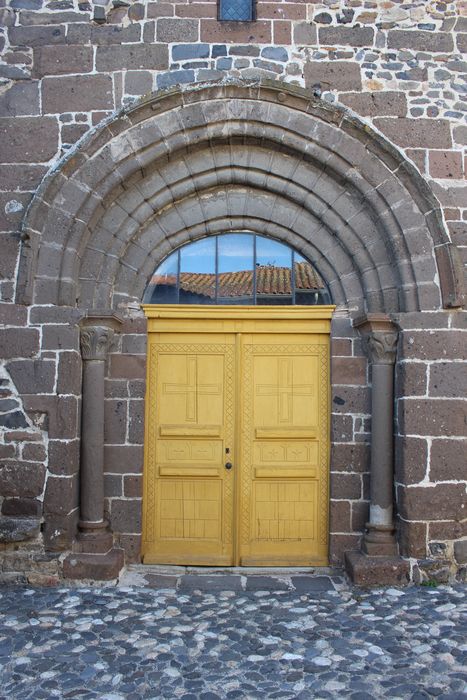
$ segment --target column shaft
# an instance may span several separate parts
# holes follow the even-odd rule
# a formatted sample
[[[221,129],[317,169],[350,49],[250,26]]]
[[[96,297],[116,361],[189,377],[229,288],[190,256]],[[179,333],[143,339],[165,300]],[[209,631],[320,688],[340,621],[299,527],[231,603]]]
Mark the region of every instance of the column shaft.
[[[80,481],[81,525],[103,523],[104,517],[103,507],[104,503],[104,478],[103,474],[104,452],[104,360],[83,360],[82,408],[82,415],[81,460]]]
[[[370,516],[370,524],[392,527],[393,523],[393,371],[393,364],[374,364],[372,368],[372,424],[371,451]]]

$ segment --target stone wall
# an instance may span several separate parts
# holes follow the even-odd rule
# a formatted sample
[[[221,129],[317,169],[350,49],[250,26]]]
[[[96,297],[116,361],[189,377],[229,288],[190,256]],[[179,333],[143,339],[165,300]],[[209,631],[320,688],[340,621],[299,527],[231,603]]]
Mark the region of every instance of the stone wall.
[[[465,2],[365,0],[257,3],[257,22],[242,24],[216,22],[216,2],[139,2],[96,4],[74,0],[0,0],[0,324],[0,357],[4,359],[0,383],[0,489],[5,551],[15,552],[14,537],[30,542],[30,562],[43,556],[43,548],[59,556],[70,548],[78,519],[78,488],[81,367],[78,324],[82,310],[45,304],[28,308],[15,303],[19,263],[20,225],[33,196],[48,171],[55,171],[63,157],[79,150],[81,138],[147,93],[200,82],[266,79],[303,87],[325,103],[340,103],[389,140],[416,166],[440,201],[446,228],[463,261],[467,263],[467,219],[465,95],[467,16]],[[460,311],[398,315],[401,331],[396,380],[396,493],[402,554],[425,562],[426,571],[446,570],[445,559],[462,566],[466,560],[465,385],[461,385],[461,363],[465,358],[466,318]],[[361,340],[344,308],[333,321],[332,370],[331,558],[338,564],[345,549],[357,547],[367,517],[371,378]],[[145,362],[145,321],[130,311],[112,349],[107,366],[105,471],[106,507],[118,542],[131,560],[137,560],[139,553]],[[58,217],[53,226],[58,248],[67,233]],[[7,555],[7,572],[24,569],[24,563]],[[44,571],[51,574],[55,569],[46,556]],[[52,270],[54,250],[49,249]]]

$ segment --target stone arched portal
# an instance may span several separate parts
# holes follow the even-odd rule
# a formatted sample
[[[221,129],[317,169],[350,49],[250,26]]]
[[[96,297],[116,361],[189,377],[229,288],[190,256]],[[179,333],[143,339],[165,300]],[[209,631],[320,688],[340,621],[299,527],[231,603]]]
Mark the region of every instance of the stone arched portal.
[[[44,182],[28,210],[23,227],[23,249],[19,274],[18,297],[19,302],[50,303],[87,308],[117,307],[140,299],[153,268],[174,248],[191,239],[211,233],[244,229],[286,240],[313,262],[327,283],[336,304],[372,312],[390,312],[432,309],[460,305],[460,290],[454,250],[445,231],[437,201],[420,175],[388,142],[343,109],[309,97],[303,90],[275,83],[267,85],[206,85],[155,95],[128,109],[92,135]]]
[[[78,307],[88,314],[82,333],[100,352],[83,349],[84,375],[100,360],[99,379],[87,377],[93,396],[104,402],[104,362],[112,339],[102,330],[121,322],[111,314],[139,303],[153,270],[174,248],[201,236],[242,229],[285,241],[304,254],[319,270],[337,306],[348,310],[350,318],[367,311],[372,316],[365,326],[370,333],[388,331],[386,314],[459,307],[463,295],[455,252],[443,225],[439,205],[422,177],[393,146],[344,109],[311,98],[302,91],[278,83],[265,85],[200,85],[153,96],[127,109],[89,137],[44,181],[25,216],[17,302]],[[336,442],[347,418],[338,414],[342,403],[353,403],[354,427],[365,438],[365,416],[371,414],[366,374],[358,388],[340,389],[333,407]],[[102,518],[103,483],[94,479],[102,466],[93,447],[86,467],[86,436],[82,433],[81,486],[96,495],[94,511],[86,516],[91,524]],[[91,444],[103,444],[103,407],[88,434]],[[336,525],[341,551],[356,545],[358,538],[346,535],[345,526]],[[91,551],[109,548],[109,538],[105,534],[98,545],[91,533]],[[361,515],[355,529],[364,529],[365,503],[362,510],[352,508],[351,517]],[[393,366],[393,345],[377,361]],[[391,441],[390,413],[385,412],[385,437]],[[386,481],[392,471],[392,455],[387,454]],[[340,443],[345,460],[358,458]],[[368,500],[368,493],[363,474],[362,495]],[[353,370],[363,357],[350,358]],[[345,479],[343,488],[352,491],[351,479]],[[343,335],[347,338],[351,321],[348,317]],[[112,526],[119,517],[111,511]],[[70,516],[77,506],[70,500]],[[333,468],[341,469],[337,455]],[[109,337],[103,346],[98,339]]]

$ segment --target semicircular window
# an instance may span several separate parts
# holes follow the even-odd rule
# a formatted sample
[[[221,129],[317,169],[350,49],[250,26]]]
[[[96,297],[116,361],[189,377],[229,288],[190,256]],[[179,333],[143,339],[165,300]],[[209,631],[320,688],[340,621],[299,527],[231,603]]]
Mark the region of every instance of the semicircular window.
[[[143,302],[153,304],[266,305],[313,305],[330,303],[330,296],[322,279],[311,263],[291,247],[266,237],[246,232],[217,235],[190,243],[173,252],[154,272],[145,293]]]

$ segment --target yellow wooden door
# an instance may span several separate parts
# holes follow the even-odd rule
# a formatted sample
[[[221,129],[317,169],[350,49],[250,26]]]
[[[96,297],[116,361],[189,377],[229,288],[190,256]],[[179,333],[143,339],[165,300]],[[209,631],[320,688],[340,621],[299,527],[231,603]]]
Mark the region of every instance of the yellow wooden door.
[[[233,532],[234,472],[225,468],[234,446],[234,405],[235,397],[234,350],[235,336],[221,335],[150,333],[148,347],[148,382],[146,424],[146,452],[143,553],[145,563],[232,565],[233,561]]]
[[[327,565],[328,521],[329,393],[329,323],[333,307],[192,307],[144,306],[149,325],[143,536],[143,554],[145,563],[278,566]]]

